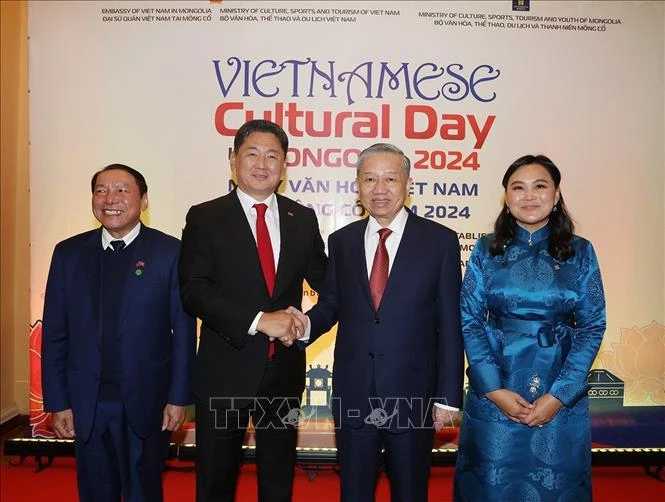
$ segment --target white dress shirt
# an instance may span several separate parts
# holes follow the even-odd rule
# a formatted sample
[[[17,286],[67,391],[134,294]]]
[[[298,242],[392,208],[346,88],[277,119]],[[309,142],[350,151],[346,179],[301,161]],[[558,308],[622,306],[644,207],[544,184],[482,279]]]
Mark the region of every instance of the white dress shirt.
[[[274,257],[275,269],[277,273],[280,251],[281,241],[277,198],[273,192],[266,200],[260,201],[254,199],[245,193],[240,188],[236,188],[236,192],[253,235],[255,242],[257,238],[256,229],[257,211],[253,206],[259,203],[263,203],[268,206],[265,214],[265,219],[269,234]],[[248,334],[254,335],[258,332],[256,328],[260,319],[264,312],[259,310],[248,330]]]
[[[389,260],[388,278],[403,235],[405,226],[408,218],[408,213],[404,207],[397,214],[389,225],[384,228],[389,228],[392,232],[385,240]],[[365,233],[365,252],[367,268],[367,275],[369,279],[379,239],[378,231],[382,228],[375,218],[370,215]]]
[[[117,239],[112,236],[111,235],[106,228],[102,227],[102,234],[101,238],[102,244],[103,249],[106,250],[110,245],[112,241],[120,240],[124,241],[126,247],[130,245],[136,238],[139,234],[141,225],[140,220],[133,229],[129,232],[121,239]]]

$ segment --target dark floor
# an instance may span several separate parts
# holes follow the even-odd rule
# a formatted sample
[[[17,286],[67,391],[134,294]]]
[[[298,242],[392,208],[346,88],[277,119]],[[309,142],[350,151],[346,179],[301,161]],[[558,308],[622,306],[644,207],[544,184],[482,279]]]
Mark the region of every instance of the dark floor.
[[[4,448],[4,440],[20,437],[30,437],[29,417],[26,415],[19,415],[0,425],[0,442]]]

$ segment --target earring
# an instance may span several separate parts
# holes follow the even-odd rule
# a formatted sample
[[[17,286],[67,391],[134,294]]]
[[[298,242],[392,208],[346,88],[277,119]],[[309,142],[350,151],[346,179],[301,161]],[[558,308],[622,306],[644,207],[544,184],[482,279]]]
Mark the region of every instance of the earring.
[[[510,214],[510,211],[508,207],[506,207],[506,214]]]
[[[558,207],[555,205],[553,208],[552,212],[555,213],[558,211]]]

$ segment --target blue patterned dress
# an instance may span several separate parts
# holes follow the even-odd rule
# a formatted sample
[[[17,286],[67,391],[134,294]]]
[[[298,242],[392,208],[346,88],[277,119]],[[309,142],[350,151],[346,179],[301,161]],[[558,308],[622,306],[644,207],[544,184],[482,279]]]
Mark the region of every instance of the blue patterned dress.
[[[461,304],[464,340],[468,363],[469,388],[465,403],[454,485],[454,500],[458,502],[538,502],[591,501],[591,438],[587,391],[587,375],[598,351],[605,329],[605,303],[601,277],[594,250],[590,242],[577,236],[572,239],[576,255],[561,263],[548,254],[549,225],[532,233],[518,227],[516,239],[509,243],[503,255],[491,256],[489,250],[492,234],[479,239],[474,248],[465,273]],[[532,428],[512,421],[484,396],[487,392],[502,388],[512,390],[531,402],[548,392],[565,404],[554,419],[540,428]]]

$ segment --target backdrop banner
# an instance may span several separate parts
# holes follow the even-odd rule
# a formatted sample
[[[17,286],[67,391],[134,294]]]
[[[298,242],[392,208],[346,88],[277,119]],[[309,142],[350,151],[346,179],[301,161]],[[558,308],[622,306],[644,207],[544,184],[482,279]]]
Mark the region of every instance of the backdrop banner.
[[[376,142],[399,145],[411,159],[413,183],[407,207],[459,232],[463,269],[477,239],[490,231],[502,203],[501,177],[512,161],[525,154],[546,154],[564,174],[561,188],[576,223],[576,232],[592,241],[598,254],[607,296],[608,327],[601,351],[589,376],[594,443],[615,446],[665,446],[665,292],[664,204],[665,138],[665,6],[664,2],[528,1],[251,1],[29,1],[31,269],[31,418],[33,436],[54,436],[42,407],[39,362],[44,291],[52,250],[58,241],[96,226],[90,207],[90,177],[109,163],[125,163],[143,172],[149,185],[150,206],[142,221],[179,238],[189,206],[221,195],[233,188],[228,161],[236,129],[249,118],[265,118],[281,124],[289,135],[288,170],[278,191],[316,210],[325,242],[331,232],[366,215],[357,200],[355,167],[359,151]],[[335,330],[308,349],[307,385],[301,414],[300,445],[332,446],[333,428],[329,412]],[[438,445],[455,447],[456,430],[438,436]],[[305,310],[316,301],[316,293],[307,287],[302,301]],[[179,439],[192,441],[193,431],[184,431]]]

